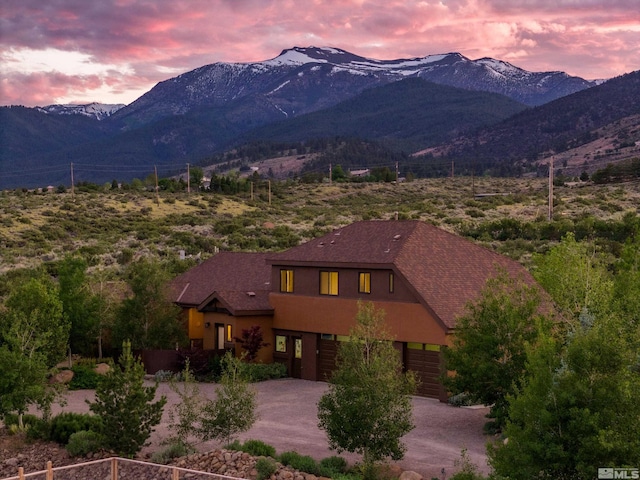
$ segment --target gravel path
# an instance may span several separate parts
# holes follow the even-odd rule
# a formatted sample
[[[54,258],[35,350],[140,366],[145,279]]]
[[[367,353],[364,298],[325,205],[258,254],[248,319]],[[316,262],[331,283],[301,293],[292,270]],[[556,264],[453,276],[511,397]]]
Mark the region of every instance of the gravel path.
[[[488,439],[482,432],[488,408],[455,408],[432,399],[413,397],[415,429],[403,438],[408,450],[404,459],[397,463],[401,468],[418,472],[426,479],[434,477],[442,478],[441,471],[444,467],[448,478],[454,471],[454,462],[460,458],[461,450],[466,448],[471,461],[479,466],[480,471],[487,473],[485,446]],[[240,440],[257,439],[270,444],[280,453],[291,450],[320,459],[337,453],[329,450],[325,433],[317,427],[317,402],[328,387],[326,383],[292,379],[281,379],[254,384],[258,394],[258,420],[251,430],[241,435]],[[177,397],[165,382],[158,386],[157,395],[165,395],[168,400],[161,423],[150,438],[151,445],[145,448],[142,453],[148,453],[158,450],[160,443],[170,435],[168,427],[169,418],[168,413],[170,407],[176,403]],[[93,390],[68,391],[66,407],[53,406],[53,413],[64,411],[89,412],[85,399],[94,400]],[[201,392],[210,398],[215,396],[216,384],[199,384]],[[211,441],[200,445],[198,451],[206,451],[221,447],[220,443]],[[360,457],[347,454],[341,454],[351,462],[358,461]]]

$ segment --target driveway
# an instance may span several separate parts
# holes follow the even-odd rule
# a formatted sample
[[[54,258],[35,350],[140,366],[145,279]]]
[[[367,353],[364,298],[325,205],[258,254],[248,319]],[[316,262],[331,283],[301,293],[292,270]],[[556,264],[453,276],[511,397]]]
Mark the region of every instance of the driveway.
[[[470,459],[485,473],[489,472],[486,463],[485,444],[488,439],[482,432],[488,408],[456,408],[428,398],[413,397],[413,406],[415,429],[405,436],[403,440],[407,447],[405,458],[397,464],[404,469],[418,472],[427,480],[433,477],[442,478],[441,470],[445,468],[447,478],[455,471],[454,462],[460,458],[461,450],[466,448]],[[258,413],[259,419],[249,431],[239,436],[240,440],[257,439],[275,447],[277,453],[293,450],[318,459],[337,454],[329,449],[325,433],[317,427],[317,403],[329,385],[325,383],[286,378],[253,384],[257,391]],[[162,440],[168,437],[169,408],[176,403],[177,397],[166,383],[160,383],[156,394],[166,396],[168,400],[161,423],[150,438],[151,444],[142,452],[154,452]],[[85,399],[93,400],[93,390],[68,391],[66,407],[53,406],[53,413],[63,411],[89,412]],[[214,398],[217,384],[199,384],[201,392],[210,398]],[[211,441],[200,445],[198,450],[207,451],[221,446],[218,442]],[[360,460],[359,456],[342,453],[350,463]]]

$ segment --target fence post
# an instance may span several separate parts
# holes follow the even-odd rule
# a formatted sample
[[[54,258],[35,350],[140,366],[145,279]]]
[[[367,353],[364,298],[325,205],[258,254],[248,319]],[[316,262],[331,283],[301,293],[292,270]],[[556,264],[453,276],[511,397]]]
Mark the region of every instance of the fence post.
[[[113,457],[111,460],[111,480],[117,480],[118,478],[118,468],[117,457]]]
[[[51,461],[47,461],[46,468],[46,480],[53,480],[53,474],[52,463]]]
[[[18,474],[19,480],[24,480],[24,469],[23,467],[19,467],[18,470]]]
[[[178,469],[174,467],[172,470],[172,480],[179,480],[179,471]]]

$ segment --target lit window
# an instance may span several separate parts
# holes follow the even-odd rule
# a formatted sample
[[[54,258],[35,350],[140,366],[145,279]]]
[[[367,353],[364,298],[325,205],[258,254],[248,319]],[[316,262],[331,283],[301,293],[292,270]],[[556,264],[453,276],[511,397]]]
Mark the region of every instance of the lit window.
[[[293,270],[280,270],[280,292],[284,292],[291,293],[294,291],[294,274]]]
[[[276,335],[276,352],[286,353],[287,349],[286,348],[286,340],[287,340],[286,336],[282,335]]]
[[[367,272],[363,272],[359,273],[359,293],[371,293],[371,274]]]
[[[320,271],[320,295],[338,295],[338,272],[332,271],[333,272],[325,271]]]
[[[233,325],[229,324],[227,326],[227,342],[231,342],[233,341],[232,330],[232,326]]]
[[[395,274],[391,273],[389,275],[389,292],[392,293],[394,292],[394,275]]]

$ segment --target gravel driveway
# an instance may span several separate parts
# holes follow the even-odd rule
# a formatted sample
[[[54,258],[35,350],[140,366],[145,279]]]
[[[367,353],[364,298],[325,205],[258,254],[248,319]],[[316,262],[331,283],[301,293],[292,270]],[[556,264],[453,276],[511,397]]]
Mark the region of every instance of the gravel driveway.
[[[488,408],[455,408],[432,399],[413,397],[415,429],[403,438],[408,450],[404,459],[397,464],[404,469],[418,472],[427,480],[433,477],[442,478],[441,470],[445,468],[447,478],[454,472],[454,461],[460,458],[461,450],[466,447],[470,459],[485,473],[489,472],[486,463],[485,444],[488,439],[482,432]],[[280,453],[291,450],[320,459],[337,453],[329,449],[325,433],[317,427],[317,402],[329,385],[325,383],[286,378],[254,384],[258,394],[258,412],[259,418],[250,431],[240,435],[240,440],[257,439],[270,444]],[[166,383],[160,383],[156,394],[166,396],[168,400],[162,421],[150,438],[151,444],[143,452],[156,451],[160,442],[169,436],[168,423],[168,410],[178,399]],[[53,406],[53,414],[62,411],[89,412],[85,399],[93,400],[93,390],[68,391],[66,407]],[[215,396],[216,384],[199,384],[201,392],[211,398]],[[216,442],[212,441],[199,445],[199,451],[206,451],[221,446]],[[360,460],[358,456],[342,454],[350,463]]]

